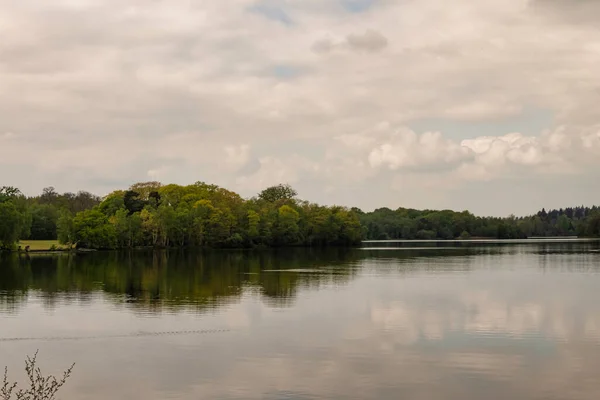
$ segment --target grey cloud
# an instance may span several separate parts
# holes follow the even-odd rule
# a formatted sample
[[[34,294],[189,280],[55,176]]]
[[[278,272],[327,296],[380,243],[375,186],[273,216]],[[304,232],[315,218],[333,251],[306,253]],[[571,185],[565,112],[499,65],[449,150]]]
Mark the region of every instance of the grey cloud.
[[[368,29],[363,33],[355,33],[347,35],[341,42],[336,42],[330,38],[320,39],[313,44],[312,49],[314,52],[323,54],[331,52],[338,49],[341,50],[349,50],[355,52],[359,52],[374,53],[382,50],[388,46],[388,42],[387,38],[377,31],[372,29]]]
[[[260,160],[256,158],[252,158],[237,171],[237,173],[241,176],[247,176],[252,175],[256,173],[260,170],[261,166]]]
[[[317,53],[328,53],[335,49],[336,46],[334,42],[330,39],[320,39],[315,42],[312,46],[312,50]]]
[[[570,23],[577,24],[587,24],[592,23],[598,28],[598,17],[600,14],[600,1],[596,0],[530,0],[530,6],[533,12]]]
[[[365,14],[343,13],[340,3],[317,0],[286,3],[286,11],[295,24],[265,23],[263,15],[246,12],[252,0],[236,0],[188,3],[145,0],[72,1],[0,0],[2,36],[0,43],[0,182],[19,186],[31,195],[51,183],[59,190],[85,189],[102,194],[128,181],[146,180],[150,172],[166,182],[187,183],[202,179],[251,195],[268,184],[287,180],[302,187],[302,196],[323,203],[349,204],[367,207],[410,201],[414,206],[443,207],[465,205],[465,198],[450,198],[452,180],[433,197],[419,184],[432,178],[434,183],[445,180],[442,168],[418,142],[408,150],[408,163],[399,158],[401,143],[380,154],[385,162],[381,168],[370,168],[368,151],[394,141],[380,141],[369,147],[360,147],[369,134],[352,146],[341,146],[333,137],[358,134],[382,120],[401,127],[416,119],[455,121],[459,132],[466,121],[500,121],[526,107],[548,110],[552,121],[523,134],[536,137],[541,129],[555,130],[554,123],[588,128],[599,123],[593,105],[600,101],[598,74],[600,31],[581,27],[574,21],[591,21],[598,13],[598,1],[533,0],[525,11],[524,1],[486,2],[456,0],[448,13],[436,0],[408,1],[380,1]],[[598,153],[581,146],[572,146],[548,161],[556,171],[568,165],[587,171],[588,177],[548,173],[559,188],[562,181],[584,182],[599,165]],[[247,161],[222,169],[224,146],[247,144],[254,150]],[[489,176],[492,183],[521,173],[532,188],[538,188],[540,174],[519,164],[516,173],[506,167]],[[470,183],[469,199],[490,212],[506,209],[499,199],[476,203],[489,190],[479,181]],[[517,128],[509,122],[500,131],[482,128],[480,132],[467,131],[461,138],[501,136]],[[535,162],[537,154],[526,146],[510,153],[511,160]],[[533,191],[519,198],[528,210],[542,203]],[[407,174],[401,195],[390,184],[394,177]],[[435,153],[445,155],[456,143],[440,142]],[[439,158],[451,170],[463,158]],[[585,199],[598,198],[598,186],[588,186]],[[452,138],[437,121],[427,130],[440,131],[444,138]],[[482,168],[460,170],[476,179]],[[578,133],[570,131],[564,135],[578,139]],[[594,145],[594,137],[587,135],[587,144]],[[428,24],[435,24],[435,29],[421,29]]]
[[[380,32],[373,30],[368,30],[362,34],[352,34],[347,36],[346,40],[351,49],[358,51],[371,52],[375,52],[379,51],[383,49],[388,45],[388,41]]]

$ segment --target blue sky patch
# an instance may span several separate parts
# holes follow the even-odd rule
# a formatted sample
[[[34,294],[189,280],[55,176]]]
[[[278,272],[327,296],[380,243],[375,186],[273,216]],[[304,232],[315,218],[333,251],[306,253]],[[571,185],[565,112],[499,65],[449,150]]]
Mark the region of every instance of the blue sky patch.
[[[302,71],[297,67],[289,65],[285,65],[281,64],[282,65],[276,65],[270,68],[269,73],[274,76],[281,79],[292,79],[302,74]]]
[[[347,11],[355,13],[360,13],[368,11],[369,9],[373,7],[377,0],[341,0],[342,5]]]
[[[293,21],[284,9],[279,5],[274,2],[266,2],[262,1],[252,6],[247,9],[251,12],[258,13],[271,20],[283,23],[285,25],[292,25]]]

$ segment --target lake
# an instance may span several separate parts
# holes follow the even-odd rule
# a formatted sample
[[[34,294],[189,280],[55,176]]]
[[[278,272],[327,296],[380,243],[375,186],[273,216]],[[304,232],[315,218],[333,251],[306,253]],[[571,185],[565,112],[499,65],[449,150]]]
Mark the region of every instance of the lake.
[[[539,240],[510,242],[366,242],[363,249],[302,249],[253,251],[95,253],[72,256],[62,255],[1,256],[0,262],[0,368],[7,364],[11,378],[22,379],[24,358],[39,349],[39,362],[44,373],[60,373],[75,361],[75,371],[58,397],[64,400],[147,399],[505,399],[599,399],[600,389],[600,242],[594,241]]]

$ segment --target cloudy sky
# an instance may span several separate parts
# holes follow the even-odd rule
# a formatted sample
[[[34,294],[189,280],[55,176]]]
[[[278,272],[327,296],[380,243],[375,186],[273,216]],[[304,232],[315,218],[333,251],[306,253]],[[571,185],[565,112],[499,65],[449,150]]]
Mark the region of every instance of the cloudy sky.
[[[320,203],[358,206],[368,210],[379,206],[466,209],[485,215],[527,214],[540,208],[600,203],[600,24],[600,0],[279,0],[53,0],[0,0],[0,185],[15,185],[31,195],[52,184],[58,191],[88,190],[100,194],[148,179],[185,184],[200,180],[224,186],[249,197],[268,185],[288,181],[303,197]]]

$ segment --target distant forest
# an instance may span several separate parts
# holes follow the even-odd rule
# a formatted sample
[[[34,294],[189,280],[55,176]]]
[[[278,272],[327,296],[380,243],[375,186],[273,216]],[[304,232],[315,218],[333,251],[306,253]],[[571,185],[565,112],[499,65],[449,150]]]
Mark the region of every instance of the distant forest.
[[[119,249],[141,247],[204,247],[239,248],[287,246],[350,246],[359,244],[362,240],[409,239],[449,239],[494,238],[502,239],[557,236],[600,237],[600,209],[596,207],[575,207],[549,211],[543,210],[532,216],[499,218],[493,217],[478,217],[468,212],[381,208],[371,212],[337,206],[323,206],[298,199],[297,193],[291,186],[282,184],[267,188],[251,198],[245,199],[233,192],[217,186],[200,182],[186,186],[172,184],[164,185],[158,182],[145,182],[132,185],[129,189],[115,191],[102,198],[87,192],[58,194],[52,187],[45,188],[40,196],[26,197],[15,187],[0,187],[0,248],[13,250],[20,240],[58,240],[63,244],[92,249]]]

